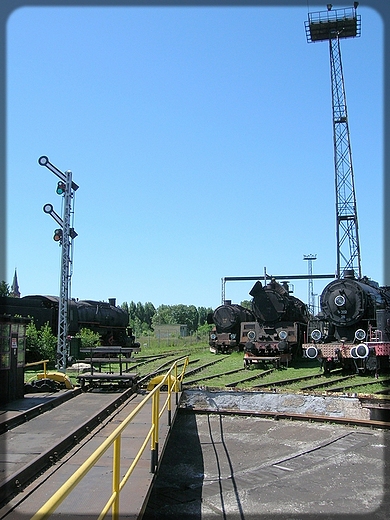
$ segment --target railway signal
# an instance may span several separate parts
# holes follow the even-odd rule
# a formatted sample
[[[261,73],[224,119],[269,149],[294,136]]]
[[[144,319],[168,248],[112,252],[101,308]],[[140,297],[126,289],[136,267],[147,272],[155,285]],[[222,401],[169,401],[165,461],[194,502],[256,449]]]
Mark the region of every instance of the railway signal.
[[[38,160],[39,165],[46,167],[60,179],[57,184],[56,193],[64,197],[63,212],[62,219],[54,210],[52,204],[44,204],[43,211],[48,214],[55,220],[59,227],[55,229],[53,239],[60,244],[62,248],[61,261],[61,271],[60,294],[58,326],[57,365],[58,369],[65,372],[68,352],[67,344],[68,318],[68,301],[70,298],[70,286],[72,255],[72,246],[73,240],[78,234],[71,225],[71,219],[74,215],[73,205],[74,199],[74,192],[78,189],[78,185],[72,181],[72,172],[69,170],[64,173],[51,163],[47,156],[41,156]]]
[[[62,181],[58,181],[57,187],[56,189],[56,193],[59,195],[63,195],[65,193],[66,187],[65,183]]]
[[[62,243],[62,229],[58,229],[60,228],[56,229],[55,229],[53,238],[54,240],[54,241]]]

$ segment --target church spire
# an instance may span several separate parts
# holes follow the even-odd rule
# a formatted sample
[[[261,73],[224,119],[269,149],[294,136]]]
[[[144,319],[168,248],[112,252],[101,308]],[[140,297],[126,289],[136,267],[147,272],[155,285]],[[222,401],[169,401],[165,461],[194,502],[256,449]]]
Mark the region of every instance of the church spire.
[[[15,270],[12,285],[11,289],[10,294],[11,297],[20,298],[20,294],[18,282],[17,278],[17,274],[16,267]]]

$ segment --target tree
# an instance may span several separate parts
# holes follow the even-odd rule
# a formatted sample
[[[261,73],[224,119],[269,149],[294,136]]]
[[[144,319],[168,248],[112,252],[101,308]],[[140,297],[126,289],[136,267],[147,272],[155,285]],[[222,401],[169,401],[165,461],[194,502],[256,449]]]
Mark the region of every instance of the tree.
[[[170,324],[177,323],[173,321],[171,306],[166,305],[162,304],[157,309],[152,319],[152,324],[154,329],[156,325]]]
[[[80,338],[81,344],[81,348],[93,348],[100,345],[100,335],[87,328],[83,328],[76,335],[77,338]]]
[[[152,319],[153,327],[165,324],[182,324],[187,325],[187,329],[190,334],[196,332],[200,325],[204,325],[207,320],[207,314],[212,311],[212,309],[203,307],[197,308],[193,305],[187,305],[179,304],[177,305],[160,305],[157,309]]]
[[[202,326],[207,323],[207,316],[209,313],[213,313],[213,309],[211,307],[205,308],[207,307],[198,307],[198,329]]]
[[[131,303],[124,302],[121,306],[129,315],[129,324],[132,328],[135,334],[139,336],[140,335],[147,334],[152,328],[152,319],[156,311],[155,307],[151,302],[147,302],[143,304],[139,301],[136,305],[134,301],[129,302]]]
[[[152,327],[152,321],[153,317],[156,312],[156,310],[154,306],[151,302],[146,302],[144,306],[144,322],[147,324],[149,329],[153,328]]]
[[[26,358],[29,361],[35,361],[48,359],[50,362],[56,361],[57,339],[54,335],[48,323],[44,324],[39,330],[33,322],[32,322],[26,326]]]
[[[0,284],[0,296],[8,296],[10,295],[10,291],[9,286],[5,281],[1,281]]]

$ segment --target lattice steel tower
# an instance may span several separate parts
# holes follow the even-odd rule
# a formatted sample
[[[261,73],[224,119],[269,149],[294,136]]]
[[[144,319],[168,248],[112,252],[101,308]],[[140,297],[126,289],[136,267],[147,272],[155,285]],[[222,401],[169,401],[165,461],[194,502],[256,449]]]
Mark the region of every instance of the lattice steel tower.
[[[327,4],[327,11],[309,13],[308,20],[305,24],[307,42],[329,41],[332,96],[334,153],[337,227],[336,233],[337,243],[337,268],[336,273],[338,278],[343,277],[346,270],[353,270],[356,278],[361,278],[361,264],[356,201],[349,130],[340,45],[340,39],[360,36],[361,22],[360,16],[355,13],[359,2],[354,2],[354,7],[349,8],[332,10],[332,4]]]

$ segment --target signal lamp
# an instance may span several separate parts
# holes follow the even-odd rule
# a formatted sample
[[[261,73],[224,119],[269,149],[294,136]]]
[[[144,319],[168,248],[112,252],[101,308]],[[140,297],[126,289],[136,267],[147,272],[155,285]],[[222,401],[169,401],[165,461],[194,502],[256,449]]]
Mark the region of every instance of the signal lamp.
[[[62,240],[62,229],[55,229],[53,239],[57,242],[61,242]]]
[[[256,335],[255,331],[251,330],[247,332],[247,338],[251,341],[255,340],[256,336]]]
[[[364,340],[366,336],[366,332],[362,329],[357,329],[355,332],[355,338],[360,341],[362,341]]]
[[[57,185],[56,192],[58,195],[62,195],[65,191],[66,187],[65,183],[61,181],[59,181]]]
[[[321,339],[322,335],[320,330],[316,329],[314,329],[311,333],[311,338],[315,341],[319,341]]]

